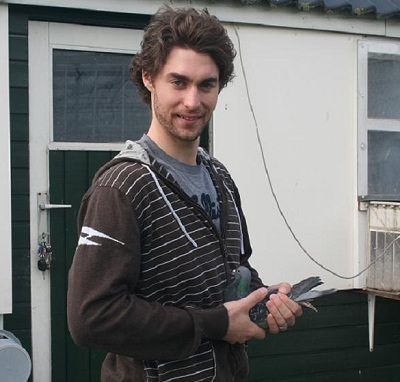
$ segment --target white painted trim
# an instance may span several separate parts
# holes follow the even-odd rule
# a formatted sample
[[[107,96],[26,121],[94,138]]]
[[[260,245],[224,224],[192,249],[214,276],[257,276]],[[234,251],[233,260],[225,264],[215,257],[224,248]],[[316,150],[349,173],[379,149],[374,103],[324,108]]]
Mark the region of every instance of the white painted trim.
[[[48,149],[52,151],[60,150],[67,151],[119,151],[123,149],[124,143],[96,143],[74,142],[52,142],[48,144]]]
[[[31,308],[33,381],[51,382],[51,342],[50,287],[50,273],[46,272],[44,276],[37,268],[38,227],[40,222],[37,198],[38,192],[45,192],[48,188],[48,158],[42,154],[47,152],[48,129],[40,129],[40,120],[45,127],[49,122],[49,105],[46,98],[37,96],[37,89],[50,88],[48,75],[50,68],[50,64],[48,48],[48,23],[29,23],[28,33],[29,37],[29,96],[30,152],[30,236],[31,258]]]
[[[368,118],[368,57],[370,53],[394,55],[400,56],[400,45],[398,41],[391,40],[390,42],[384,39],[369,39],[365,38],[359,41],[358,48],[358,141],[358,195],[368,195],[368,131],[372,130],[379,131],[383,131],[400,132],[400,121],[393,119],[376,119]]]
[[[104,31],[108,27],[103,27],[76,25],[72,28],[70,24],[56,23],[49,23],[49,43],[52,48],[97,51],[119,53],[134,53],[138,52],[143,32],[142,30],[124,29],[113,28],[113,37],[112,41],[104,35]],[[127,45],[127,37],[131,39],[131,43]]]
[[[386,22],[386,36],[400,38],[400,24],[398,21],[398,20],[399,19],[395,20],[388,19]]]
[[[8,6],[0,3],[0,45],[2,48],[0,51],[0,150],[2,154],[2,159],[0,162],[0,172],[2,183],[0,194],[0,228],[0,241],[3,247],[0,256],[0,314],[12,312],[12,269],[11,254],[12,250],[11,233],[11,195],[10,140],[10,122],[9,81],[8,17]]]
[[[207,8],[210,12],[218,17],[222,22],[253,24],[268,26],[295,28],[349,33],[353,34],[400,37],[400,26],[397,20],[378,20],[374,16],[362,18],[355,17],[350,14],[341,14],[337,13],[329,14],[321,10],[301,11],[289,7],[273,8],[266,4],[247,6],[241,5],[239,1],[229,3],[219,2],[184,0],[137,0],[133,1],[119,0],[30,0],[3,0],[4,3],[70,8],[110,12],[116,12],[132,14],[141,14],[152,15],[162,4],[168,4],[174,7],[186,7]]]
[[[358,81],[357,85],[358,93],[358,101],[357,99],[358,109],[357,113],[358,117],[358,142],[357,146],[358,158],[358,195],[366,195],[368,187],[367,184],[368,177],[367,164],[368,161],[367,156],[367,127],[365,126],[367,111],[368,98],[367,81],[368,59],[368,55],[367,42],[364,40],[360,40],[358,44]]]

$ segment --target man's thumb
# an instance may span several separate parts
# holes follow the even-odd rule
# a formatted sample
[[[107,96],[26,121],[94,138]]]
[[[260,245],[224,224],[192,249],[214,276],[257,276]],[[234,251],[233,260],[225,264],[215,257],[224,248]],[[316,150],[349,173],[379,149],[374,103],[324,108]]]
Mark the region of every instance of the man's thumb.
[[[265,298],[268,293],[268,289],[263,287],[262,287],[250,293],[245,299],[247,304],[249,308],[250,309]]]

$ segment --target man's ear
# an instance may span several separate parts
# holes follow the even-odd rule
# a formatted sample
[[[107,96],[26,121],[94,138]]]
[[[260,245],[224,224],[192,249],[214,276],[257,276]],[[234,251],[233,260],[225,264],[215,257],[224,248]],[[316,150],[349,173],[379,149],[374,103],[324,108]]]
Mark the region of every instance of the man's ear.
[[[152,80],[150,74],[148,72],[144,71],[142,71],[142,79],[145,86],[150,92],[152,92],[154,88],[152,84]]]

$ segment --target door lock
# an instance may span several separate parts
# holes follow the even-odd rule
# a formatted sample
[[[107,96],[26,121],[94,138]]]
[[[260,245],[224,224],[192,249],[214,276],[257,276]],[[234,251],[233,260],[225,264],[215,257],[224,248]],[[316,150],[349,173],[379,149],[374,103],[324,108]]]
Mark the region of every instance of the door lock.
[[[40,243],[39,242],[38,251],[38,258],[39,256],[38,265],[38,269],[43,272],[50,269],[52,257],[52,252],[51,245],[44,240]],[[45,237],[45,234],[41,235]]]
[[[38,227],[38,233],[40,233],[38,240],[38,248],[37,252],[38,258],[37,265],[39,270],[43,272],[43,279],[45,276],[45,272],[51,268],[52,254],[52,249],[50,237],[50,227],[49,220],[50,218],[48,210],[53,209],[58,209],[71,208],[71,205],[57,204],[50,204],[48,195],[45,191],[44,193],[38,193],[38,208],[39,212]]]

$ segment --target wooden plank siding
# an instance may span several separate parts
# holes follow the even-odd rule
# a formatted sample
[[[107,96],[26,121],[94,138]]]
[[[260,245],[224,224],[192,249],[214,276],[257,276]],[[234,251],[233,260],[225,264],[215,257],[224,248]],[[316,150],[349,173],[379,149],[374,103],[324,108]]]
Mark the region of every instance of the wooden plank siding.
[[[368,381],[391,382],[398,381],[400,373],[400,302],[377,298],[376,320],[375,351],[370,354],[368,346],[367,300],[366,295],[348,291],[327,297],[316,303],[319,313],[305,311],[295,328],[276,336],[270,336],[264,341],[250,341],[249,346],[251,372],[247,381],[302,382],[338,382]],[[12,250],[13,272],[13,313],[4,317],[4,328],[15,333],[27,350],[31,352],[30,311],[29,187],[29,165],[28,150],[29,140],[28,79],[28,20],[30,19],[122,27],[143,27],[146,20],[140,16],[36,7],[9,5],[10,49],[11,154],[12,188],[12,229],[13,235]],[[52,339],[66,344],[66,333],[57,332],[57,336]],[[98,161],[86,164],[92,173],[98,168]],[[82,375],[77,375],[75,382],[87,382]],[[68,251],[72,250],[66,243],[56,243]],[[55,360],[62,370],[64,360]],[[59,222],[61,230],[64,223],[65,215]],[[60,264],[66,273],[68,264]],[[57,183],[55,178],[52,183],[55,188]],[[54,316],[56,321],[64,312],[60,312],[60,316]],[[53,263],[58,266],[56,257]],[[53,379],[57,382],[63,379]]]
[[[397,381],[400,370],[399,354],[400,350],[400,306],[399,301],[377,298],[375,336],[375,348],[374,352],[369,352],[368,329],[367,298],[366,294],[349,291],[341,291],[335,295],[326,297],[315,303],[318,313],[305,309],[302,317],[298,319],[296,326],[281,334],[274,336],[270,336],[264,341],[253,340],[249,343],[250,371],[248,382],[262,381],[297,382],[313,381],[317,382],[358,381]]]

